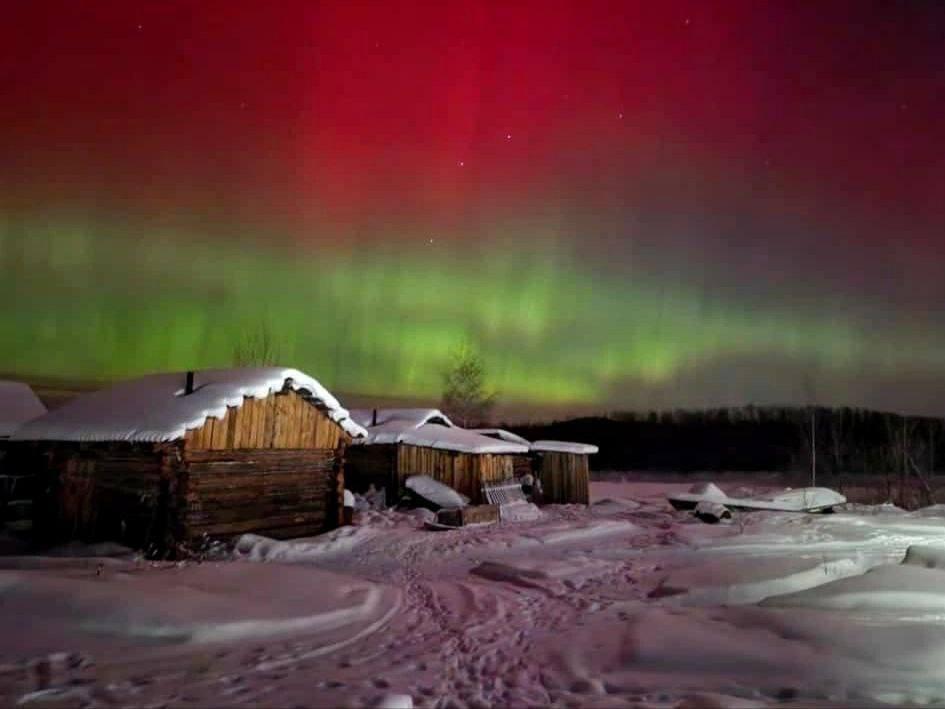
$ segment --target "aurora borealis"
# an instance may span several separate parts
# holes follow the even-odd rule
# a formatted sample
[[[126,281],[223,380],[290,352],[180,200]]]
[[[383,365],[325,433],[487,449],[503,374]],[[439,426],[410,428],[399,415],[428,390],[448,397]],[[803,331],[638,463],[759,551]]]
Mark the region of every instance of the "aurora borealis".
[[[240,339],[262,326],[272,329],[284,364],[304,369],[338,393],[436,400],[449,353],[466,340],[478,347],[504,404],[537,407],[627,408],[782,403],[848,404],[942,414],[945,373],[945,6],[932,2],[571,2],[449,3],[181,1],[37,2],[6,7],[0,46],[0,287],[5,306],[0,372],[102,380],[156,370],[227,365]]]

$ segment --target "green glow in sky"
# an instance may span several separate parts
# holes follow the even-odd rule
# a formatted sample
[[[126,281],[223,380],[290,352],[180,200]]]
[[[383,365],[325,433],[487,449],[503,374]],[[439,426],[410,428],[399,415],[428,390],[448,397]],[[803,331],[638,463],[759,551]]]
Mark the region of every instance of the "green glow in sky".
[[[821,317],[814,311],[779,306],[776,298],[729,302],[687,285],[686,274],[603,270],[539,230],[509,240],[481,242],[471,249],[455,243],[401,240],[400,246],[288,249],[226,239],[198,241],[189,235],[135,234],[133,238],[65,221],[26,224],[9,221],[0,229],[0,288],[7,307],[0,347],[0,370],[26,374],[104,380],[151,371],[229,365],[240,339],[264,326],[274,334],[283,364],[305,370],[333,389],[357,394],[438,398],[442,372],[452,353],[464,340],[476,344],[485,358],[492,385],[504,399],[542,404],[612,404],[620,388],[669,382],[682,370],[727,357],[779,356],[816,362],[832,370],[894,372],[899,368],[934,365],[945,345],[916,326],[896,325],[881,330],[853,318]]]

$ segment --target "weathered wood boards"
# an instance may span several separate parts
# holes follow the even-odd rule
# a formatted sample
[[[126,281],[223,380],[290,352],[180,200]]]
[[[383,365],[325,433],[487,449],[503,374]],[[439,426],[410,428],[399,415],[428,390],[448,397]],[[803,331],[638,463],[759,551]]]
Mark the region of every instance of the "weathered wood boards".
[[[545,503],[558,504],[589,504],[589,469],[588,455],[558,452],[543,452],[537,454],[537,464],[543,491],[543,499]]]

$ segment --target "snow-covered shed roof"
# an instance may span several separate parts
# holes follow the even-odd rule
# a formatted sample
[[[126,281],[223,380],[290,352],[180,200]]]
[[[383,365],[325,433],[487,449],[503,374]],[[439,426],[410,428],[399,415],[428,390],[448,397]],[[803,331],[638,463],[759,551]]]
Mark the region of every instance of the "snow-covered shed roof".
[[[518,454],[528,452],[528,445],[494,439],[456,426],[438,409],[376,409],[376,425],[370,425],[375,418],[375,409],[359,409],[352,412],[352,416],[356,421],[367,425],[367,437],[356,442],[364,445],[400,443],[466,453]]]
[[[382,425],[396,421],[417,426],[429,423],[438,423],[451,427],[456,426],[441,410],[432,408],[401,408],[367,409],[360,408],[350,410],[350,417],[360,425],[366,428],[375,425]]]
[[[474,432],[485,436],[509,442],[518,443],[523,445],[530,446],[531,444],[528,440],[507,430],[495,428],[480,428],[476,429],[469,429]]]
[[[229,407],[241,405],[246,397],[262,398],[288,387],[311,398],[323,407],[328,415],[353,437],[364,436],[366,432],[319,382],[298,370],[274,367],[200,370],[195,372],[192,393],[184,395],[186,372],[154,374],[122,382],[105,389],[77,397],[65,405],[20,427],[11,438],[22,440],[117,441],[160,442],[181,439],[187,430],[201,427],[209,417],[223,417]]]
[[[597,453],[599,449],[596,445],[573,442],[542,440],[531,442],[531,450],[534,452],[554,452],[589,455]]]
[[[0,438],[7,438],[21,425],[33,419],[46,413],[46,408],[29,385],[21,382],[0,380]]]

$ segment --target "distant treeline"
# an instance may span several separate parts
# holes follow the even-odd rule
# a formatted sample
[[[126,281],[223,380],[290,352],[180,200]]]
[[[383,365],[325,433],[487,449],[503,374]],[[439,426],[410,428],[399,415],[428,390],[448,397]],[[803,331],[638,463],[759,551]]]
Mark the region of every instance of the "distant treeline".
[[[861,409],[839,408],[744,407],[705,410],[614,414],[608,417],[582,418],[539,425],[511,426],[507,428],[531,440],[550,439],[579,441],[599,445],[600,453],[590,458],[593,470],[717,471],[791,471],[810,470],[812,435],[815,440],[819,473],[919,473],[925,475],[945,467],[945,452],[938,452],[945,442],[945,419],[912,417]]]

